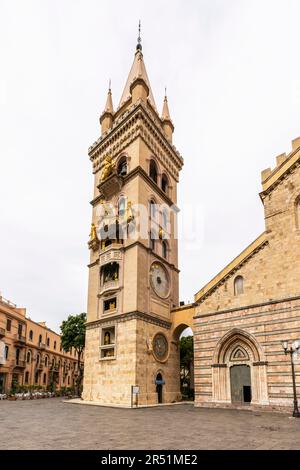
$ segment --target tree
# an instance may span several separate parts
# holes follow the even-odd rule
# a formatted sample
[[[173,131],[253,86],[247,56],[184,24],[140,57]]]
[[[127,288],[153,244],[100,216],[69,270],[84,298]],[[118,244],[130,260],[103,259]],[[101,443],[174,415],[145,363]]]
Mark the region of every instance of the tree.
[[[61,327],[61,341],[62,347],[65,352],[69,352],[74,347],[77,357],[77,365],[78,375],[76,381],[76,394],[80,397],[80,392],[81,384],[83,376],[83,369],[81,366],[82,355],[85,345],[86,313],[82,313],[77,315],[69,315],[68,319],[62,322]]]
[[[180,342],[180,359],[181,381],[181,385],[187,387],[189,393],[190,389],[190,379],[191,365],[193,361],[194,354],[193,341],[193,336],[188,336],[186,337],[181,337]]]

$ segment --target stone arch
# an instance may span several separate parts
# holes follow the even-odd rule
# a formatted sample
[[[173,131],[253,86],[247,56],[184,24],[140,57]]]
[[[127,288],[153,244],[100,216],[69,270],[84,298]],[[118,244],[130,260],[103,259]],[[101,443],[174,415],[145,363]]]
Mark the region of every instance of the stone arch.
[[[212,401],[218,403],[232,403],[231,390],[231,383],[230,372],[231,368],[237,365],[246,365],[250,367],[252,399],[250,403],[254,404],[265,405],[269,403],[268,399],[267,380],[267,364],[263,350],[255,337],[248,332],[237,328],[234,328],[228,332],[221,338],[217,344],[213,355],[212,372]]]
[[[254,336],[247,332],[238,328],[234,328],[225,334],[218,342],[214,352],[213,359],[213,364],[224,364],[232,351],[235,347],[240,346],[246,351],[252,361],[256,362],[265,361],[265,357],[263,352],[260,346]]]

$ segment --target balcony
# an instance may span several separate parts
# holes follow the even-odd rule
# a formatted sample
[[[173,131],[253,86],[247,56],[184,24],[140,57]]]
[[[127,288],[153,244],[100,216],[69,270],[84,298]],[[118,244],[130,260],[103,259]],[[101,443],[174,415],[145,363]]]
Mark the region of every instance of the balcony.
[[[6,332],[7,331],[3,328],[0,328],[0,338],[5,336]]]
[[[38,346],[40,348],[38,349],[45,350],[46,348],[46,344],[41,342],[40,342]]]
[[[118,278],[117,280],[113,280],[105,282],[101,287],[100,290],[100,295],[107,292],[112,291],[119,289],[120,285]]]
[[[26,367],[26,363],[25,360],[23,360],[17,359],[19,360],[15,360],[12,364],[14,368],[24,368]]]
[[[15,343],[21,346],[25,346],[26,341],[26,337],[18,334],[16,335],[14,335],[14,337]]]

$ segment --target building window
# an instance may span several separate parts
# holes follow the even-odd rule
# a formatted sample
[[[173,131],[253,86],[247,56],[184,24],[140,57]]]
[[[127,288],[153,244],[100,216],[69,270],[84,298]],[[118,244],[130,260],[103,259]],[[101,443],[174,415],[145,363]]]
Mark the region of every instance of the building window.
[[[109,263],[105,265],[102,269],[102,283],[105,284],[105,283],[118,280],[119,276],[119,264],[115,262],[111,263]]]
[[[39,347],[41,347],[42,343],[42,335],[39,335]]]
[[[117,174],[121,176],[125,176],[127,173],[127,162],[126,157],[122,157],[119,162],[118,165],[117,170]]]
[[[118,205],[118,214],[120,218],[124,218],[126,213],[126,199],[125,197],[121,197],[119,200]]]
[[[100,359],[114,359],[115,357],[115,327],[111,327],[107,328],[103,328],[101,331],[100,342]]]
[[[54,350],[56,350],[56,341],[54,341]],[[60,352],[61,350],[61,345],[60,347]]]
[[[38,384],[39,378],[39,373],[37,370],[35,373],[35,384]]]
[[[31,354],[29,350],[27,353],[26,360],[26,362],[29,363],[31,362]]]
[[[157,206],[154,200],[151,200],[150,203],[150,208],[149,206],[150,213],[150,217],[152,221],[155,221],[157,217]]]
[[[166,230],[168,230],[168,224],[169,220],[168,211],[165,207],[162,212],[162,227]]]
[[[163,241],[162,244],[162,254],[163,258],[167,259],[167,250],[168,250],[167,246],[167,242],[165,241]]]
[[[11,320],[9,319],[7,319],[6,328],[6,330],[10,332],[11,330]]]
[[[49,357],[45,356],[45,367],[48,367],[48,358]]]
[[[27,384],[29,383],[29,373],[27,370],[25,373],[25,380],[24,378],[25,384]]]
[[[149,239],[150,237],[149,243],[150,241],[150,249],[153,251],[155,251],[155,235],[153,231],[150,232],[150,236]]]
[[[68,385],[70,385],[70,376],[68,376]]]
[[[43,375],[43,383],[45,386],[46,382],[47,376],[45,372]]]
[[[158,177],[156,162],[155,164],[154,160],[151,160],[150,163],[149,175],[152,180],[156,183],[157,183],[157,175]]]
[[[30,330],[29,335],[29,340],[32,341],[33,341],[33,332],[34,331]]]
[[[162,177],[161,184],[161,188],[163,191],[163,192],[167,193],[168,187],[168,180],[165,174],[163,174]]]
[[[106,313],[110,313],[108,312],[112,311],[116,310],[117,306],[117,300],[115,296],[114,298],[108,299],[104,301],[104,312]]]
[[[50,347],[50,339],[48,336],[47,341],[47,347]]]
[[[7,361],[9,353],[9,348],[6,344],[5,349],[5,358]]]
[[[244,280],[242,276],[237,276],[234,281],[234,295],[236,296],[240,295],[244,293]]]

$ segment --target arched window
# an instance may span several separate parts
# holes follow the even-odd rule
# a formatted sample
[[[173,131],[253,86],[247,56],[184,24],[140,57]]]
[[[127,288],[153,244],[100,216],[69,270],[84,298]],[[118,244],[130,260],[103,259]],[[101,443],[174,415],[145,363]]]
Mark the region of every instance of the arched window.
[[[150,200],[149,208],[151,220],[155,220],[157,215],[157,208],[156,204],[154,200]]]
[[[32,341],[33,341],[33,332],[34,331],[30,330],[29,335],[29,340]]]
[[[39,346],[41,346],[42,342],[42,335],[39,335]]]
[[[165,207],[162,211],[162,226],[166,231],[168,227],[168,222],[169,218],[168,216],[168,212],[166,208]]]
[[[155,160],[151,160],[150,162],[150,166],[149,175],[152,180],[156,183],[157,183],[157,175],[158,175],[157,171],[157,167],[155,162],[153,161]]]
[[[48,367],[48,356],[45,356],[45,367]]]
[[[125,217],[126,209],[126,199],[125,197],[121,197],[119,200],[118,205],[118,213],[119,217],[123,218]]]
[[[43,375],[43,383],[45,386],[46,382],[47,376],[45,372]]]
[[[244,293],[244,280],[242,276],[237,276],[234,281],[234,295],[237,296]]]
[[[150,235],[149,239],[150,237],[149,243],[150,241],[149,245],[150,243],[150,249],[154,251],[155,249],[155,237],[156,239],[154,232],[152,231],[151,230]]]
[[[40,362],[40,355],[37,355],[36,360],[36,365],[38,366]]]
[[[162,175],[161,184],[161,188],[166,194],[168,190],[168,180],[165,174]]]
[[[56,341],[54,341],[54,350],[56,350]]]
[[[26,371],[25,374],[25,381],[24,379],[26,385],[27,384],[29,383],[29,371]]]
[[[29,351],[28,350],[26,358],[26,362],[29,363],[31,362],[31,352]]]
[[[47,341],[47,347],[51,346],[50,345],[50,339],[48,336]]]
[[[120,160],[117,167],[117,174],[121,176],[125,176],[127,173],[127,161],[125,156],[120,159]]]
[[[5,349],[5,359],[8,359],[9,352],[9,348],[6,344]]]
[[[162,243],[162,254],[163,258],[167,259],[167,252],[168,250],[167,243],[168,242],[164,241]]]

